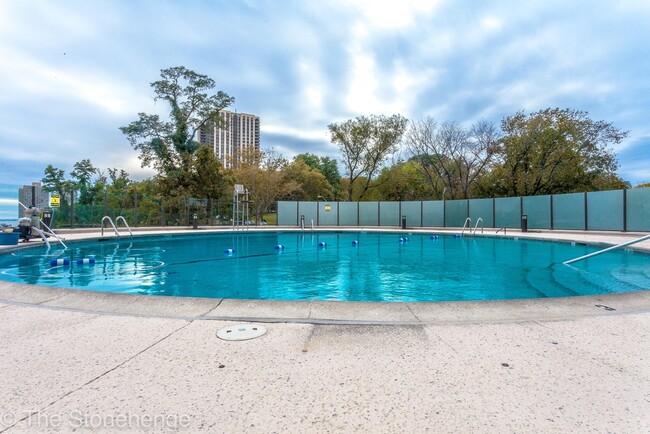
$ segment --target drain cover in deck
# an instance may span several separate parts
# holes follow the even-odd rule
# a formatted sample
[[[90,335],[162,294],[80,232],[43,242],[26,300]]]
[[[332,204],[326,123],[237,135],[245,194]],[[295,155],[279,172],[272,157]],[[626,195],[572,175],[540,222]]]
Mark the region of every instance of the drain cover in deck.
[[[232,341],[240,341],[253,339],[261,336],[266,333],[266,328],[259,325],[243,324],[239,324],[223,328],[217,331],[217,337],[223,340]]]

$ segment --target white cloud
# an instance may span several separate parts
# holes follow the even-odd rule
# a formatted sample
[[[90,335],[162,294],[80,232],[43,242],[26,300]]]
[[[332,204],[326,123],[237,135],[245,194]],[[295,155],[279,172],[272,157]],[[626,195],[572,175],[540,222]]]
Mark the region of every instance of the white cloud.
[[[418,16],[431,14],[439,2],[431,0],[403,0],[399,1],[391,0],[351,0],[348,3],[355,7],[361,14],[365,21],[373,26],[384,29],[395,29],[404,28],[412,25]]]

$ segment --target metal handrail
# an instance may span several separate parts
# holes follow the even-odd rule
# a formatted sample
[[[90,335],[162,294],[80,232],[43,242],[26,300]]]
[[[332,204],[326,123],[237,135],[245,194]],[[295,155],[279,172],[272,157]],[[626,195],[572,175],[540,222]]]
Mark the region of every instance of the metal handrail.
[[[501,227],[503,228],[499,228],[496,232],[495,234],[497,234],[502,230],[504,231],[504,235],[507,234],[507,228],[505,227]]]
[[[471,218],[469,217],[467,217],[464,224],[461,233],[461,235],[462,237],[467,226],[469,229],[471,235]],[[469,227],[468,225],[469,222]]]
[[[53,236],[57,241],[63,245],[64,249],[68,249],[65,243],[61,240],[61,238],[57,236],[49,226],[42,221],[40,221],[40,224],[45,227],[48,231],[44,231],[37,229],[37,233],[39,233],[44,240],[46,240],[47,239],[43,237],[43,234]],[[49,249],[49,242],[45,241],[48,247]]]
[[[101,225],[101,234],[103,237],[104,233],[104,224],[105,220],[108,220],[114,231],[117,236],[119,237],[120,235],[115,225],[112,220],[109,216],[105,216],[102,218]]]
[[[129,226],[124,217],[120,215],[116,219],[116,223],[119,223],[120,220],[122,220],[125,226],[129,232],[130,236],[133,237],[133,234]]]
[[[628,246],[634,244],[650,239],[650,234],[642,237],[623,243],[603,249],[593,253],[582,256],[563,262],[564,266],[585,259],[605,253],[609,251]]]
[[[484,229],[483,220],[483,219],[479,217],[476,222],[474,229],[473,234],[477,234],[476,233],[479,223],[481,223],[481,233],[483,234]]]

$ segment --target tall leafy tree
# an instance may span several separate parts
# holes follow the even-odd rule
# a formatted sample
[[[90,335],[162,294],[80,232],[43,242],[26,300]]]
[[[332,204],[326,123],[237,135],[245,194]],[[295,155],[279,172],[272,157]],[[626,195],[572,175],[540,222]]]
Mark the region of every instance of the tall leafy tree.
[[[431,200],[434,196],[435,192],[420,168],[419,164],[416,161],[410,160],[406,162],[399,162],[382,170],[376,181],[376,189],[378,193],[377,200],[399,201],[420,200]]]
[[[84,159],[74,164],[73,170],[70,174],[74,180],[74,183],[79,192],[79,204],[89,205],[92,204],[95,198],[95,192],[94,185],[92,181],[93,176],[97,175],[98,171],[92,164],[89,159]]]
[[[389,117],[373,115],[369,117],[362,116],[339,123],[328,124],[332,142],[338,145],[349,180],[347,191],[349,200],[358,200],[362,199],[370,187],[371,183],[390,155],[394,154],[407,126],[407,119],[398,114]],[[362,179],[364,180],[360,195],[355,195],[355,182]]]
[[[331,187],[331,193],[334,198],[338,198],[339,189],[341,178],[338,168],[337,160],[326,157],[321,157],[308,153],[302,153],[304,154],[299,154],[294,157],[294,162],[301,161],[305,163],[305,164],[313,169],[317,169],[324,175]]]
[[[526,115],[523,111],[504,118],[500,124],[504,134],[497,151],[498,160],[491,174],[494,193],[506,196],[551,194],[617,188],[623,188],[628,185],[616,175],[618,164],[615,153],[609,148],[619,143],[628,135],[627,131],[620,130],[608,122],[591,120],[587,112],[570,109],[549,108]]]
[[[309,166],[301,159],[295,159],[292,163],[288,164],[284,170],[284,177],[283,182],[288,183],[292,183],[298,186],[299,188],[285,196],[286,199],[295,200],[319,200],[322,196],[326,199],[333,197],[332,187],[323,173],[319,169]]]
[[[42,186],[45,191],[55,193],[62,195],[65,193],[63,188],[65,181],[65,171],[61,169],[55,167],[50,164],[44,169],[44,176],[41,180]]]
[[[189,174],[192,164],[192,156],[200,146],[194,139],[198,130],[212,122],[216,123],[220,122],[219,112],[233,103],[235,99],[222,91],[212,94],[208,94],[215,86],[215,81],[205,75],[199,74],[182,66],[161,70],[161,79],[150,84],[155,94],[154,100],[167,102],[170,110],[169,120],[163,120],[157,115],[139,113],[137,120],[119,129],[124,133],[135,150],[139,151],[142,167],[152,166],[157,170],[160,177],[167,178],[172,185],[164,186],[169,191],[176,191],[182,194],[189,188]]]

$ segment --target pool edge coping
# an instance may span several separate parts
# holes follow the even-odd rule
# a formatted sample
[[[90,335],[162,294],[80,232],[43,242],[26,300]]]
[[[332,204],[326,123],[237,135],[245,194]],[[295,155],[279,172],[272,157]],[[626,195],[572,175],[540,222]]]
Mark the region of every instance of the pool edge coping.
[[[301,301],[222,299],[145,295],[90,291],[0,281],[0,304],[7,306],[48,309],[94,315],[109,315],[172,319],[189,321],[210,320],[236,322],[297,323],[331,325],[389,325],[402,326],[473,323],[491,323],[568,320],[596,316],[612,316],[650,312],[650,289],[622,293],[555,298],[440,302],[362,302],[317,300]],[[557,240],[556,233],[548,233],[543,239],[551,241],[572,241],[565,237]],[[584,236],[588,233],[564,233],[575,237],[575,242],[585,242]],[[525,234],[516,232],[502,237],[530,238]],[[407,231],[428,233],[440,231],[436,228],[422,230],[407,229]],[[93,233],[79,233],[82,239],[92,239],[98,236]],[[265,228],[264,231],[292,230],[292,228]],[[349,228],[348,230],[373,230],[369,228]],[[321,228],[338,231],[343,228]],[[397,231],[387,227],[383,231]],[[146,237],[154,233],[138,234]],[[589,241],[599,245],[603,241]],[[633,235],[616,233],[611,235]],[[542,239],[535,236],[529,239]]]

